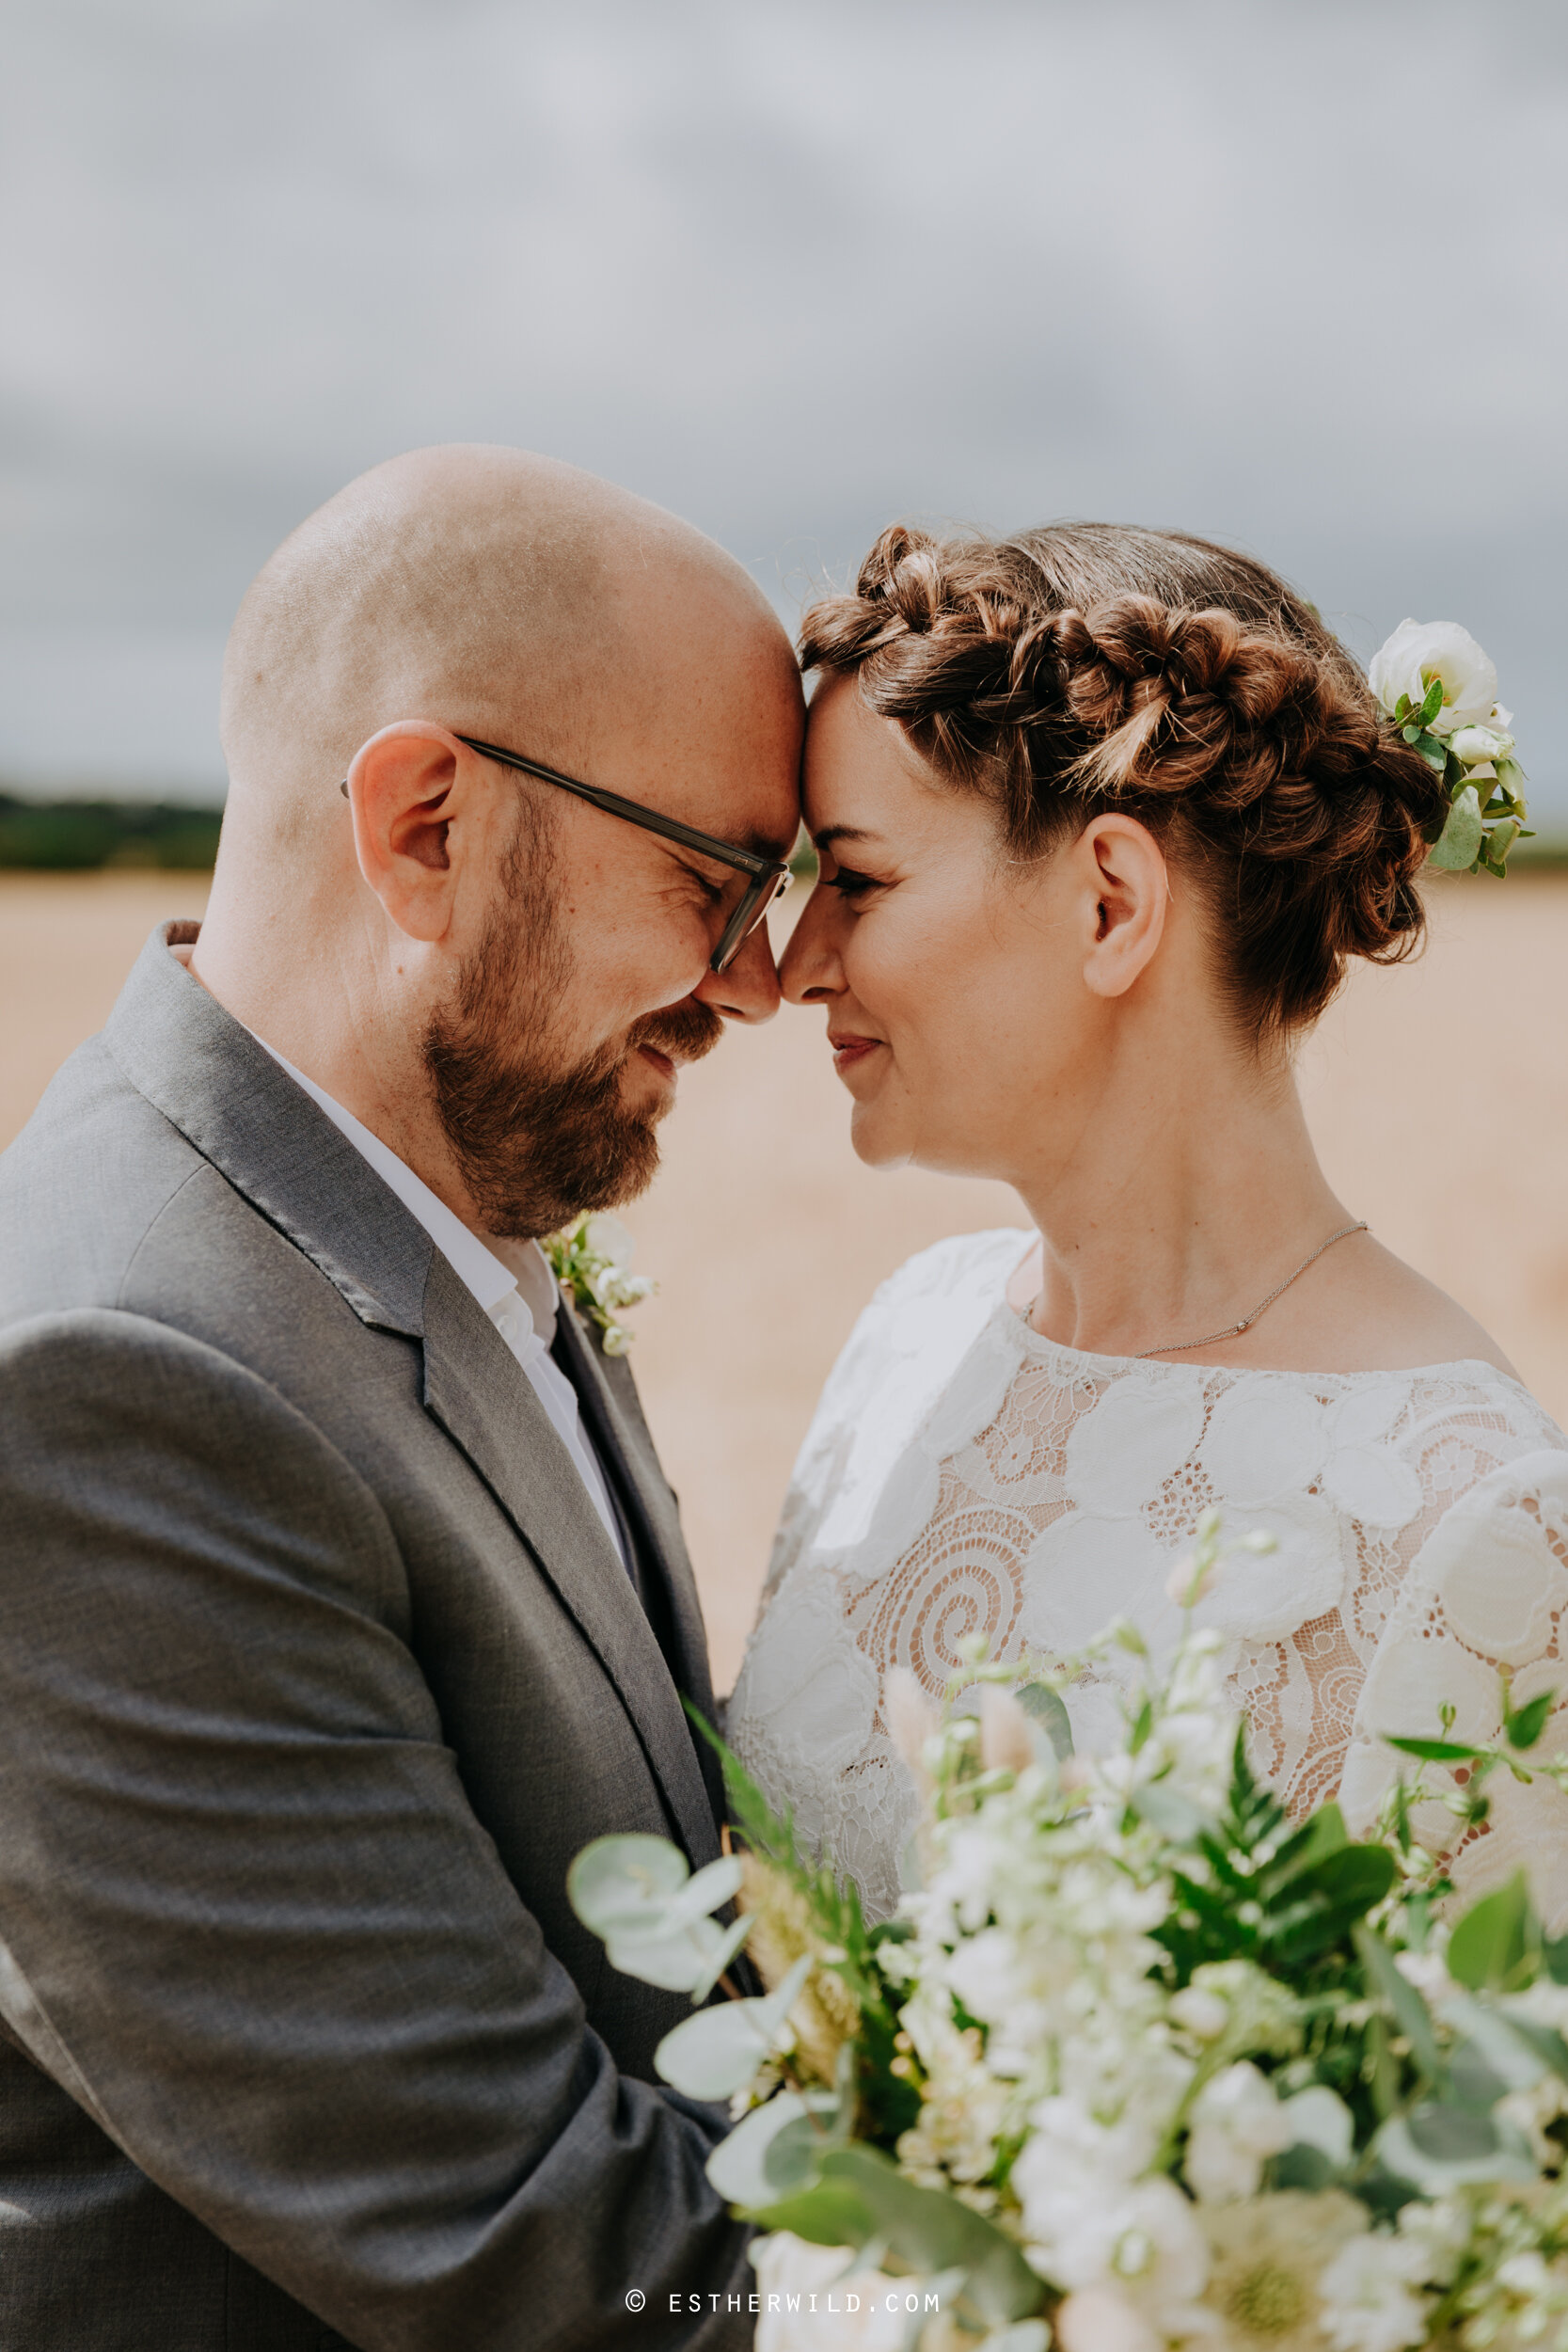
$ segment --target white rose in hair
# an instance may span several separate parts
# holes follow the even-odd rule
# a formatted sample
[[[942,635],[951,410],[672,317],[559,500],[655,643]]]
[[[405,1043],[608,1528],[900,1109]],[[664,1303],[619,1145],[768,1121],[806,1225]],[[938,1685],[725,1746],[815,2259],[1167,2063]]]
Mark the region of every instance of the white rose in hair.
[[[1457,758],[1466,765],[1494,762],[1513,749],[1514,738],[1503,729],[1490,725],[1470,725],[1456,729],[1449,739],[1449,747]]]
[[[1370,682],[1380,703],[1391,715],[1402,695],[1408,696],[1413,711],[1418,710],[1433,677],[1442,681],[1443,703],[1432,725],[1433,733],[1448,737],[1457,730],[1481,726],[1491,720],[1497,704],[1497,679],[1495,664],[1465,628],[1452,622],[1419,623],[1407,617],[1376,653],[1370,666]]]

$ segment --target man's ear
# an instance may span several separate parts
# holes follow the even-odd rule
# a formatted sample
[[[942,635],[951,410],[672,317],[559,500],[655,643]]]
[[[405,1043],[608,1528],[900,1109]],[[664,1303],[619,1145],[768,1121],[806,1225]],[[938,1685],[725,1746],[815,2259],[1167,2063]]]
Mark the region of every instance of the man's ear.
[[[451,921],[456,883],[451,834],[473,791],[473,755],[447,730],[426,722],[399,722],[383,729],[360,748],[350,766],[347,783],[358,867],[392,923],[409,938],[432,945],[443,938]]]
[[[1092,993],[1110,999],[1126,993],[1148,966],[1161,944],[1169,902],[1168,868],[1164,855],[1149,830],[1132,818],[1109,811],[1094,818],[1073,848],[1090,939],[1084,965],[1084,980]]]

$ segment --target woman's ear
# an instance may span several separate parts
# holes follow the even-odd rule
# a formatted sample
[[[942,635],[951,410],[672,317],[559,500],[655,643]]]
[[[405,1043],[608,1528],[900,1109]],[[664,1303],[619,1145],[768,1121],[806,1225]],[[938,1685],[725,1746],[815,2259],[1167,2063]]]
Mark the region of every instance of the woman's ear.
[[[1092,900],[1092,935],[1084,964],[1084,980],[1092,993],[1110,999],[1126,993],[1147,967],[1160,946],[1170,899],[1166,858],[1149,830],[1132,818],[1112,812],[1095,817],[1072,849],[1088,914]]]
[[[451,834],[465,801],[472,757],[454,736],[429,722],[401,722],[381,730],[356,754],[346,781],[359,869],[391,922],[411,939],[433,945],[445,935],[452,916],[456,880]]]

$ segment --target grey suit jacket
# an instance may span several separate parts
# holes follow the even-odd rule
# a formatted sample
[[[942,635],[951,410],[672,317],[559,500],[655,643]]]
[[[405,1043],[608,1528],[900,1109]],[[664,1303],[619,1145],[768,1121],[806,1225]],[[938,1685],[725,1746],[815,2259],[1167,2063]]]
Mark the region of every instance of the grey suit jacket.
[[[148,945],[103,1033],[71,1058],[0,1170],[0,2352],[534,2352],[748,2344],[752,2273],[703,2168],[722,2119],[654,2085],[652,2050],[688,2004],[616,1974],[567,1908],[563,1880],[576,1851],[610,1830],[674,1836],[699,1867],[718,1852],[714,1799],[677,1693],[711,1709],[702,1619],[675,1515],[626,1370],[576,1334],[590,1410],[661,1588],[668,1661],[574,1469],[513,1354],[420,1226],[316,1106],[167,953],[166,927]]]

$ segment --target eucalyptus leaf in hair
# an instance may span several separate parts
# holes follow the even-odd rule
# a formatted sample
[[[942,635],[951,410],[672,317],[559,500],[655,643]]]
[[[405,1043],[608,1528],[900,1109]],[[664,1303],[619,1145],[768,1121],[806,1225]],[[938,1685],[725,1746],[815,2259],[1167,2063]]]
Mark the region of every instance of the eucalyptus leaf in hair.
[[[1479,857],[1484,836],[1484,827],[1479,797],[1475,786],[1465,784],[1451,803],[1444,827],[1432,850],[1429,864],[1443,870],[1471,870]]]

